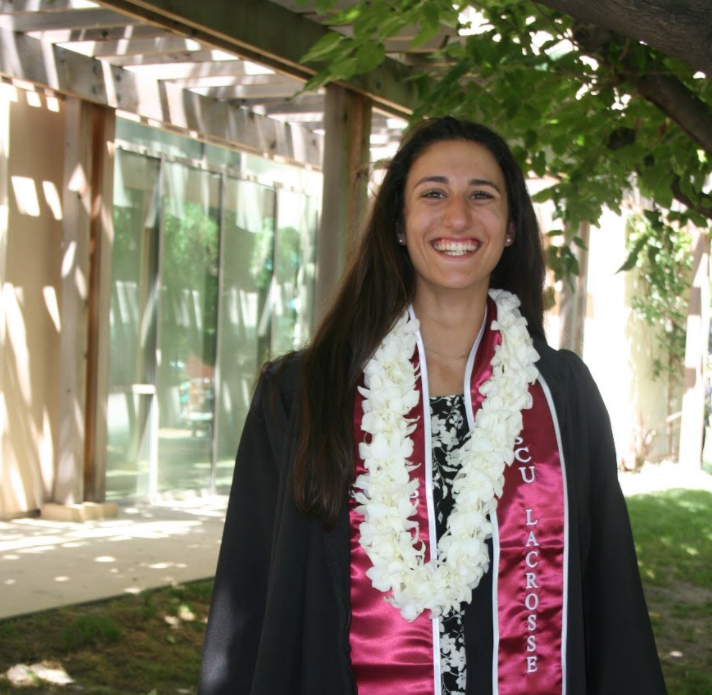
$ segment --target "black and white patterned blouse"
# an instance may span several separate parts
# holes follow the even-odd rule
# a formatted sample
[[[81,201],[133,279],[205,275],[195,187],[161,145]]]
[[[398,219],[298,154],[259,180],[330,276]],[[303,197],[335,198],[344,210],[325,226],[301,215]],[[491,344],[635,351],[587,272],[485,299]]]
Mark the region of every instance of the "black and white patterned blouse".
[[[454,505],[452,486],[459,464],[457,453],[469,432],[463,395],[430,397],[432,456],[432,469],[433,491],[436,519],[436,531],[438,539],[445,533],[448,517]],[[464,695],[466,684],[466,664],[464,628],[461,612],[453,612],[440,620],[440,640],[442,695]]]

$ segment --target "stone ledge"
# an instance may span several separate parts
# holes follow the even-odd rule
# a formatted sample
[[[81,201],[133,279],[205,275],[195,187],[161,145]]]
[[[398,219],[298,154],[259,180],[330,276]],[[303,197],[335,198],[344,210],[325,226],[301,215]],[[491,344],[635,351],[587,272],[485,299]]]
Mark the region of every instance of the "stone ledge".
[[[41,509],[40,518],[45,520],[63,522],[83,522],[113,518],[117,518],[118,514],[118,504],[111,502],[96,503],[92,502],[85,502],[80,504],[68,505],[64,505],[53,503],[45,503]]]

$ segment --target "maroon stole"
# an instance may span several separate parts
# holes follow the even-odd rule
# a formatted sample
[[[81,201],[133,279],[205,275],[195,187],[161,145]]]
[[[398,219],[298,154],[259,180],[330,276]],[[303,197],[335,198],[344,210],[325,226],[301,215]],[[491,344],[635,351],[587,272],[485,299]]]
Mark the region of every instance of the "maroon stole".
[[[565,655],[567,584],[567,520],[565,474],[556,420],[547,386],[540,380],[530,387],[534,407],[523,411],[523,428],[515,444],[513,464],[505,469],[504,491],[493,517],[493,556],[490,565],[493,576],[494,647],[492,677],[493,695],[565,695]],[[410,623],[373,588],[366,574],[372,563],[359,543],[359,526],[364,516],[355,511],[356,501],[350,497],[351,607],[350,639],[352,667],[360,695],[440,695],[439,621],[423,613]],[[418,521],[421,539],[427,546],[426,560],[430,559],[434,537],[432,498],[430,416],[422,411],[428,402],[427,373],[420,336],[415,362],[421,364],[420,400],[408,417],[417,419],[417,427],[412,435],[414,450],[412,460],[421,464],[411,474],[419,479]],[[466,402],[470,427],[484,399],[478,388],[491,377],[491,362],[496,346],[501,343],[501,334],[489,328],[496,317],[496,305],[488,298],[485,326],[470,356],[466,377]],[[360,426],[363,415],[363,396],[357,395],[354,414],[354,429],[356,448],[365,435]],[[362,459],[357,455],[356,476],[365,472]]]

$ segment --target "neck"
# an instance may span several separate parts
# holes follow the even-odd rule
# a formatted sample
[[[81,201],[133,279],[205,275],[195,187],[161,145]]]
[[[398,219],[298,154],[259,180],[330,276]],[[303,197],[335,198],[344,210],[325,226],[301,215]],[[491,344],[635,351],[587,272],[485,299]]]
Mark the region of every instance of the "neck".
[[[484,319],[487,295],[486,290],[475,297],[471,292],[452,291],[448,293],[417,292],[413,302],[413,307],[420,324],[420,331],[426,351],[442,358],[466,360],[479,332]]]
[[[486,309],[487,287],[484,292],[474,296],[474,292],[453,291],[432,293],[418,290],[412,304],[420,325],[420,332],[426,353],[429,389],[431,396],[438,396],[462,393],[463,384],[468,356],[480,330]]]

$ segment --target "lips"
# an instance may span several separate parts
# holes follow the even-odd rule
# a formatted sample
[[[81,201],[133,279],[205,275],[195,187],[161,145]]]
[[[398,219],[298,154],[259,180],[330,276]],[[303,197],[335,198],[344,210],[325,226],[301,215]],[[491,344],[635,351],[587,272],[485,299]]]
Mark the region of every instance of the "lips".
[[[438,239],[431,243],[435,250],[446,255],[455,257],[467,255],[476,251],[480,247],[481,243],[475,239],[450,240],[442,239]]]

